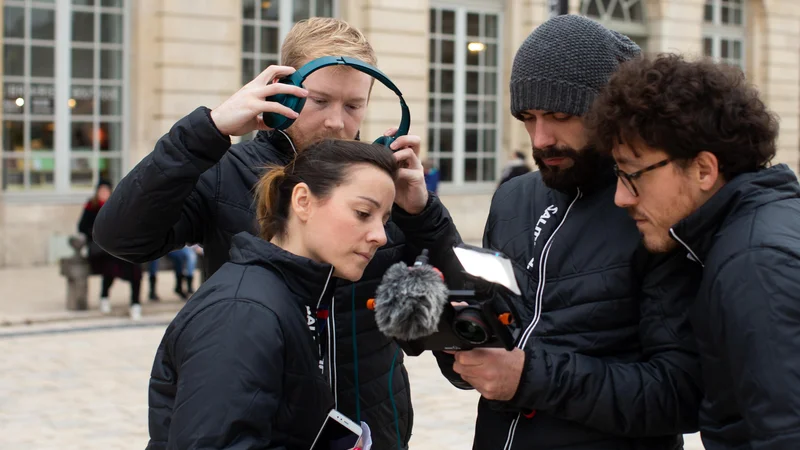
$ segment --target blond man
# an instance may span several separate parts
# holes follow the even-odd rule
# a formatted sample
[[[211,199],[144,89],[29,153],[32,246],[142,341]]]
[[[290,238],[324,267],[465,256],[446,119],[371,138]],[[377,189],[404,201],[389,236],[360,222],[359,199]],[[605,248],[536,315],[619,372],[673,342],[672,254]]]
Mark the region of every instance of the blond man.
[[[374,80],[367,74],[345,66],[324,67],[310,74],[303,83],[305,89],[271,81],[289,75],[308,62],[323,56],[348,56],[376,66],[377,57],[362,33],[340,19],[314,18],[296,24],[283,42],[281,66],[271,66],[213,110],[202,106],[176,123],[157,143],[154,150],[127,175],[101,211],[94,229],[95,241],[112,254],[136,262],[147,262],[185,245],[200,244],[204,250],[205,274],[210,277],[227,259],[232,236],[243,231],[254,232],[257,225],[252,189],[268,164],[288,164],[296,154],[322,138],[357,139]],[[333,299],[319,299],[329,310],[328,316],[308,317],[310,332],[320,339],[320,366],[330,382],[337,410],[370,426],[375,448],[385,449],[408,445],[413,418],[408,377],[396,345],[378,331],[372,314],[365,306],[388,266],[402,260],[411,263],[421,247],[442,248],[459,240],[448,214],[435,195],[426,190],[422,167],[418,158],[420,138],[409,134],[394,140],[395,157],[406,167],[399,172],[393,218],[386,226],[388,243],[377,252],[357,284],[338,279]],[[199,442],[211,442],[223,448],[234,444],[238,436],[218,436],[215,423],[240,415],[258,414],[246,409],[257,392],[209,360],[209,377],[227,381],[218,398],[202,399],[207,411],[198,412],[196,422],[181,425],[183,430],[197,434]],[[154,365],[150,378],[150,448],[161,448],[175,429],[168,422],[170,405],[165,400],[174,383],[167,368]],[[264,100],[279,93],[307,98],[299,115],[279,103]],[[277,113],[296,121],[284,131],[267,128],[261,113]],[[258,130],[254,140],[231,145],[230,137],[243,135]],[[315,434],[320,424],[298,425],[303,432]],[[247,349],[229,348],[242,355],[246,367]]]

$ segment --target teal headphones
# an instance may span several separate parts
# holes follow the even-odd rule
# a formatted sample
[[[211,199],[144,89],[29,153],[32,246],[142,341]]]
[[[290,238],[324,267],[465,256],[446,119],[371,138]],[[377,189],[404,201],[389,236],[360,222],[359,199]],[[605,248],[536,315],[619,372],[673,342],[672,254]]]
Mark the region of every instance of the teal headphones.
[[[313,72],[322,68],[335,65],[342,65],[354,68],[375,78],[391,90],[399,97],[402,113],[401,122],[394,136],[381,136],[373,142],[388,147],[395,139],[408,133],[410,126],[410,112],[401,92],[389,79],[386,75],[376,68],[364,62],[354,58],[339,56],[326,56],[311,61],[304,65],[289,76],[283,78],[278,81],[303,88],[302,82]],[[266,100],[279,103],[299,113],[301,112],[307,99],[285,94],[277,94],[266,98]],[[262,117],[266,126],[278,130],[284,130],[293,124],[294,120],[279,114],[265,112]]]

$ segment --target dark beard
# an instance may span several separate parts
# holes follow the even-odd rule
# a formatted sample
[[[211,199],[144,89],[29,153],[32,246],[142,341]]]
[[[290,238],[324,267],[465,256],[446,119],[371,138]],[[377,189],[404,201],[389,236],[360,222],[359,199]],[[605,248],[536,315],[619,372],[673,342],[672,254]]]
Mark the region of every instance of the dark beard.
[[[592,146],[588,146],[579,151],[569,147],[559,148],[552,146],[543,149],[533,148],[533,158],[541,173],[543,182],[549,187],[564,193],[571,194],[579,188],[584,192],[603,179],[613,165],[613,158],[609,155],[605,155],[599,152]],[[573,160],[573,165],[566,169],[547,166],[543,161],[550,158],[569,158]]]

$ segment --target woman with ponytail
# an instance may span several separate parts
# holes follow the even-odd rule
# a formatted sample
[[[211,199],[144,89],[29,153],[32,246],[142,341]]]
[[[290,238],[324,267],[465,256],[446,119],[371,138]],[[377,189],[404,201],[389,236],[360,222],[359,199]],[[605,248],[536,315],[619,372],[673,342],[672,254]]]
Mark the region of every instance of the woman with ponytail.
[[[394,202],[397,165],[391,151],[381,146],[354,141],[325,140],[302,151],[287,167],[270,167],[254,189],[259,236],[244,232],[233,236],[230,259],[198,289],[167,329],[156,355],[149,388],[150,449],[183,448],[289,449],[308,450],[329,410],[335,406],[327,368],[328,346],[325,320],[335,286],[332,276],[357,282],[378,248],[386,243],[385,225]]]

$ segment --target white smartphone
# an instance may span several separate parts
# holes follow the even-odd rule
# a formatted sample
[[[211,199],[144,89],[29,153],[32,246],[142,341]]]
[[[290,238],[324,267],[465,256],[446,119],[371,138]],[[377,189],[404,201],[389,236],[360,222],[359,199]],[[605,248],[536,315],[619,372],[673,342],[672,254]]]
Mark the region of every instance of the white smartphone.
[[[310,450],[349,450],[361,446],[362,427],[334,409],[332,409],[327,416],[325,421],[320,429]]]

